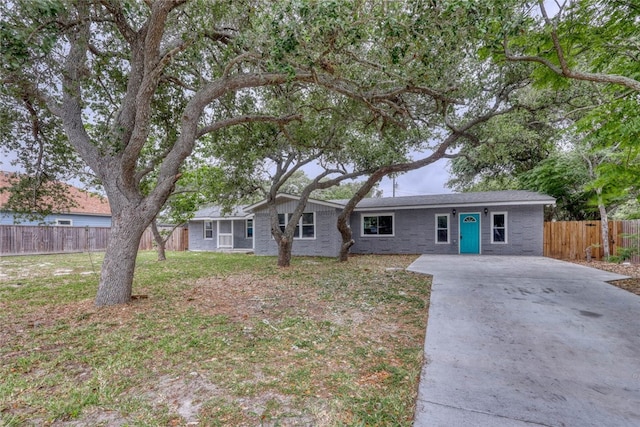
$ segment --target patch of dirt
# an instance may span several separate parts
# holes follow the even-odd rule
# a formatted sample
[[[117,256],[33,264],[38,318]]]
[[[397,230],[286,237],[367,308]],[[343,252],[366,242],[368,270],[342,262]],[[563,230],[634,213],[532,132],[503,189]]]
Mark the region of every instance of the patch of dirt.
[[[631,264],[624,263],[620,264],[594,260],[590,262],[584,261],[572,260],[571,262],[582,265],[630,277],[629,279],[626,279],[611,281],[609,283],[622,289],[626,290],[640,296],[640,264]]]
[[[166,406],[170,413],[177,413],[187,425],[197,425],[199,412],[202,405],[208,398],[224,396],[226,392],[218,387],[196,372],[191,372],[186,378],[176,377],[161,377],[154,382],[150,383],[143,394],[156,406]]]
[[[83,414],[82,420],[68,421],[57,421],[51,424],[52,427],[83,427],[106,426],[112,427],[130,425],[131,421],[121,415],[119,411],[115,411],[100,409],[96,409]]]
[[[249,274],[240,274],[224,278],[209,277],[196,280],[192,288],[185,293],[186,303],[206,313],[222,314],[234,321],[245,321],[249,318],[262,318],[263,323],[268,324],[269,320],[274,320],[274,316],[285,312],[295,316],[302,316],[317,321],[328,320],[340,325],[349,324],[356,326],[365,322],[376,312],[373,306],[369,312],[363,312],[361,307],[355,307],[351,309],[344,309],[337,313],[328,310],[321,303],[318,289],[293,285],[276,277],[269,278],[259,277]],[[393,325],[383,328],[394,332],[398,326]],[[375,328],[380,328],[380,324],[375,324]]]
[[[246,273],[223,278],[209,277],[196,280],[192,288],[185,293],[186,302],[199,309],[206,312],[226,315],[232,320],[242,321],[252,316],[258,316],[280,305],[291,296],[291,292],[274,278],[261,278]]]

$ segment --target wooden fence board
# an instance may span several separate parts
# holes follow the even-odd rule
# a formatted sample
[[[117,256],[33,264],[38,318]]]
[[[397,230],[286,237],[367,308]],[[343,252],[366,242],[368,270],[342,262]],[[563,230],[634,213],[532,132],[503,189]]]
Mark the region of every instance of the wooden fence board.
[[[98,251],[105,251],[108,244],[110,232],[110,227],[80,227],[44,226],[0,225],[0,256],[5,255],[64,253]],[[188,249],[188,229],[180,227],[174,231],[167,242],[166,249],[172,251],[183,251]],[[152,233],[148,228],[143,235],[139,250],[150,250],[154,248]]]
[[[544,226],[544,237],[543,252],[544,256],[560,259],[577,260],[586,259],[586,249],[591,246],[592,259],[601,260],[604,256],[604,250],[602,244],[601,221],[563,221],[561,222],[546,222]],[[640,239],[625,236],[636,234],[640,233],[640,220],[626,220],[624,221],[609,221],[609,237],[610,255],[616,255],[618,248],[634,247],[640,252]],[[631,260],[635,263],[640,263],[640,257],[636,255]]]
[[[636,254],[632,256],[631,261],[635,264],[640,263],[640,238],[637,237],[640,232],[640,220],[631,220],[629,221],[622,221],[618,230],[617,229],[620,242],[620,246],[626,248],[634,248],[636,253]]]
[[[166,250],[173,251],[183,251],[188,249],[188,229],[185,227],[178,227],[173,231],[166,244]],[[150,229],[146,229],[142,236],[139,249],[142,250],[150,250],[155,248],[155,243],[153,235]]]

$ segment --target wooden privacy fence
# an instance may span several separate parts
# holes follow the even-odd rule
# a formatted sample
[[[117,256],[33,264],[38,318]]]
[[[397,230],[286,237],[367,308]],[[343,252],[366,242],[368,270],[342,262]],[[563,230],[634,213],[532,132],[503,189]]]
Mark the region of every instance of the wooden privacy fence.
[[[41,254],[104,251],[109,241],[110,227],[79,227],[0,225],[0,255]],[[188,229],[180,227],[175,230],[167,241],[166,250],[185,251],[188,247]],[[139,250],[149,250],[154,248],[153,237],[151,230],[147,229],[142,236]]]
[[[171,235],[167,240],[165,249],[171,251],[184,251],[188,249],[188,228],[184,227],[179,227],[174,229]],[[155,248],[155,243],[153,235],[150,229],[146,229],[141,239],[139,249],[142,250],[150,250]]]
[[[619,243],[617,247],[635,249],[635,254],[631,258],[631,262],[635,264],[640,264],[640,220],[626,220],[621,222],[620,234],[618,236]]]
[[[601,221],[563,221],[561,222],[546,222],[544,226],[544,256],[560,259],[579,260],[586,260],[587,248],[591,247],[592,259],[601,260],[604,255],[602,244]],[[625,237],[640,233],[640,220],[626,220],[624,221],[609,221],[609,242],[611,255],[616,255],[619,248],[626,248],[635,247],[640,250],[638,238]],[[640,259],[637,255],[630,260],[635,263],[639,263]]]
[[[35,226],[1,225],[0,230],[0,255],[27,254],[35,254],[77,252],[100,251],[105,249],[108,241],[110,227],[74,227],[52,226]]]

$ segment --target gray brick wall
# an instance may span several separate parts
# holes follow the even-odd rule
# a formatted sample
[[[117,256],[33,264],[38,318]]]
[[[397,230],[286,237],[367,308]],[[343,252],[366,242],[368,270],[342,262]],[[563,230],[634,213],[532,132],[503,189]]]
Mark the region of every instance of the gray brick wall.
[[[315,212],[315,239],[295,239],[293,243],[292,250],[294,255],[313,256],[337,256],[340,246],[341,239],[336,227],[337,217],[338,213],[337,209],[327,206],[311,203],[306,206],[305,212]],[[270,220],[268,211],[265,209],[255,213],[254,219],[255,229],[255,253],[258,255],[277,255],[278,251],[277,245],[270,232]],[[295,201],[283,203],[278,206],[278,213],[292,213],[296,206]]]
[[[213,239],[204,239],[204,221],[190,221],[188,226],[189,234],[189,250],[196,251],[215,251],[216,249],[217,238],[216,233],[216,227],[214,221],[213,228]]]
[[[487,216],[481,215],[483,219],[482,228],[482,253],[489,255],[518,255],[543,256],[543,231],[544,223],[543,206],[539,205],[532,206],[503,206],[491,207]],[[491,216],[492,212],[507,212],[507,243],[491,243]]]
[[[370,215],[387,214],[393,211],[369,212],[365,213],[357,212],[352,215],[350,221],[355,242],[351,249],[351,253],[425,254],[429,253],[450,254],[458,253],[457,237],[457,225],[451,214],[451,209],[413,209],[409,210],[398,210],[394,212],[394,236],[376,236],[362,235],[362,217]],[[436,239],[435,228],[437,214],[449,215],[450,229],[450,243],[435,243]]]
[[[480,213],[481,253],[500,255],[542,255],[543,247],[543,208],[540,204],[532,206],[498,206],[489,208],[489,213],[485,216],[483,207],[475,208],[456,207],[456,217],[452,215],[452,208],[436,209],[398,210],[394,212],[394,236],[362,236],[362,212],[357,212],[352,215],[351,222],[355,243],[351,249],[351,253],[428,254],[459,254],[459,226],[458,221],[460,213]],[[507,243],[491,243],[491,212],[507,212]],[[436,214],[449,215],[450,237],[448,244],[435,243]],[[367,212],[366,215],[386,214],[393,211],[381,211],[379,212]]]
[[[350,219],[355,244],[351,249],[351,253],[408,254],[459,254],[459,229],[458,222],[460,213],[480,213],[481,253],[496,255],[530,255],[541,256],[543,251],[543,208],[540,204],[531,206],[500,206],[490,207],[487,215],[484,214],[484,207],[456,207],[457,215],[452,216],[452,208],[432,209],[384,210],[377,212],[366,212],[372,215],[394,213],[394,236],[362,236],[362,212],[355,212]],[[337,256],[342,241],[336,226],[338,210],[328,206],[310,203],[304,212],[316,212],[316,239],[296,239],[293,244],[293,255],[324,256]],[[267,209],[256,212],[254,219],[255,253],[259,255],[277,255],[277,245],[271,236],[269,215]],[[189,225],[189,244],[191,250],[216,250],[217,239],[215,221],[213,240],[203,240],[203,221],[192,221]],[[507,243],[491,243],[491,215],[496,212],[507,212]],[[436,214],[448,215],[450,230],[449,243],[436,243]],[[239,248],[251,248],[252,240],[245,237],[245,221],[237,219],[234,223],[234,247]],[[291,213],[295,208],[295,202],[291,201],[278,206],[278,213]]]
[[[251,249],[253,246],[253,238],[246,238],[246,220],[235,220],[233,228],[234,240],[234,249]]]

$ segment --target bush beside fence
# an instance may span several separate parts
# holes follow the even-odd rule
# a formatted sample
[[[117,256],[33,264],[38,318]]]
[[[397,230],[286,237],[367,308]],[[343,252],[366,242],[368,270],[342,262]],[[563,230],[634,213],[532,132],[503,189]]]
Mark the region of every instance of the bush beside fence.
[[[109,240],[110,227],[79,227],[0,225],[0,255],[12,255],[35,254],[85,252],[105,251]],[[167,242],[166,250],[183,251],[188,248],[188,230],[181,227],[174,230]],[[139,250],[150,250],[154,248],[154,242],[151,230],[146,229],[141,239]]]

